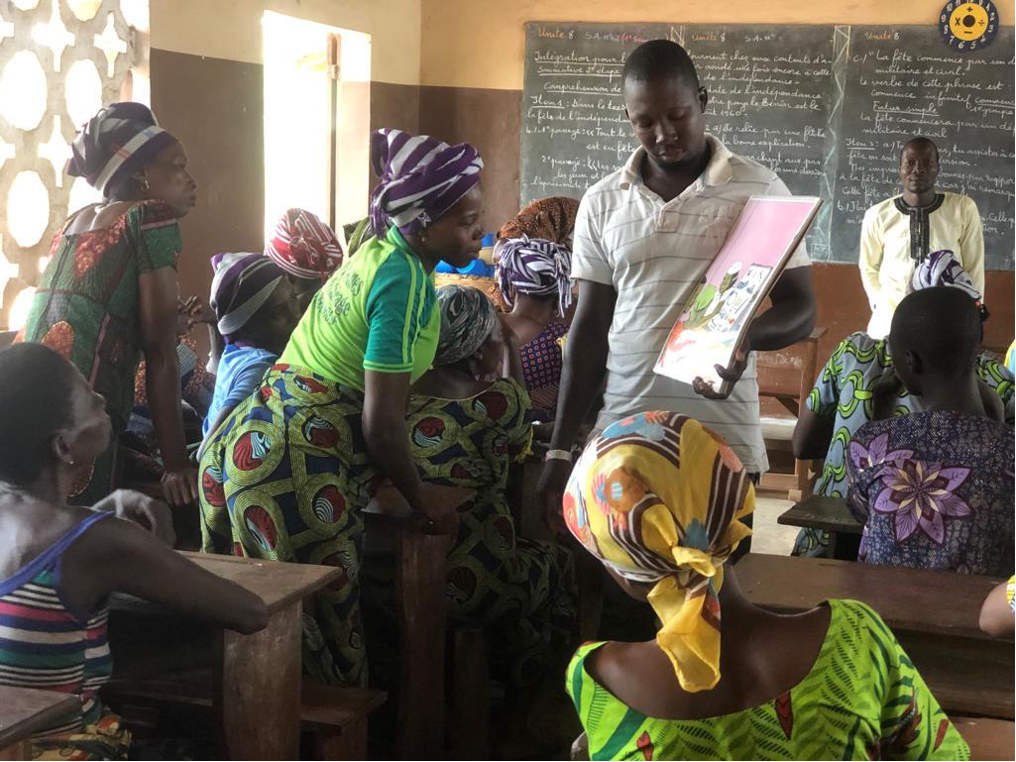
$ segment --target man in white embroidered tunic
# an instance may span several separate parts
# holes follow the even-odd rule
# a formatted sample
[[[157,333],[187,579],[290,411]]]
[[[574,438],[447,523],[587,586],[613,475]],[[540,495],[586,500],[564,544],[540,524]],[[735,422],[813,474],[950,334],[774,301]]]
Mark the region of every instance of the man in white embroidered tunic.
[[[895,308],[909,292],[914,271],[931,252],[945,249],[950,250],[970,277],[979,292],[984,293],[984,245],[981,220],[975,202],[967,196],[949,192],[937,192],[935,186],[939,168],[939,155],[935,143],[926,137],[916,137],[905,144],[900,159],[900,176],[903,192],[868,209],[864,217],[860,244],[859,263],[862,280],[873,313],[866,332],[874,339],[884,338],[888,333]]]

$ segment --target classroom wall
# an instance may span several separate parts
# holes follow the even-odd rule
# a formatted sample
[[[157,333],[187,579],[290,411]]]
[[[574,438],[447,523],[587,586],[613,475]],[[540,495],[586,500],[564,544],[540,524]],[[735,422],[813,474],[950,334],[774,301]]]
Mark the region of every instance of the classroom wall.
[[[886,4],[868,0],[788,0],[780,4],[735,0],[719,5],[702,0],[666,4],[647,0],[516,0],[512,2],[445,0],[150,0],[152,104],[164,125],[183,139],[201,187],[201,203],[182,224],[185,248],[180,266],[183,293],[207,295],[210,278],[209,256],[222,250],[258,250],[263,244],[263,77],[260,20],[265,9],[372,34],[371,128],[388,126],[429,133],[450,141],[469,141],[479,146],[485,161],[486,227],[492,231],[517,211],[519,188],[519,143],[524,45],[523,23],[528,20],[647,21],[797,23],[933,23],[940,7],[939,0]],[[869,313],[855,266],[818,263],[814,269],[820,324],[829,330],[819,350],[824,357],[840,337],[865,325]],[[986,299],[993,315],[987,326],[988,345],[1007,346],[1013,331],[1013,272],[989,272]],[[996,2],[1004,24],[1014,23],[1016,0]]]
[[[211,280],[210,257],[220,251],[261,250],[264,242],[264,114],[261,18],[266,10],[372,35],[371,127],[394,126],[416,131],[419,125],[420,0],[167,0],[150,0],[151,24],[151,103],[163,126],[179,137],[188,150],[190,165],[199,184],[199,205],[181,224],[185,248],[180,263],[181,293],[207,296]]]
[[[477,2],[473,0],[421,0],[420,129],[450,141],[473,141],[483,155],[487,229],[494,230],[517,211],[519,194],[519,156],[524,56],[524,22],[532,20],[607,22],[760,23],[773,24],[934,24],[944,3],[937,0],[913,0],[888,4],[879,0],[787,0],[777,3],[754,0],[687,0],[665,4],[654,0],[517,0],[510,2]],[[856,265],[818,263],[813,270],[819,307],[818,324],[828,330],[818,349],[824,359],[847,333],[864,328],[870,315]],[[1012,339],[1014,318],[1014,279],[1012,271],[988,272],[985,300],[993,314],[986,326],[986,345],[1006,347]],[[1016,0],[1000,0],[996,3],[1002,24],[1012,25],[1016,16]]]

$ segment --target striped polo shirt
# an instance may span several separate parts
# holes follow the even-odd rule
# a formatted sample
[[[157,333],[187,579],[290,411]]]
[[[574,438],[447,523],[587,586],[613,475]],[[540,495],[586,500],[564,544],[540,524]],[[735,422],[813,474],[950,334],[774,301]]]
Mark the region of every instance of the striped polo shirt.
[[[702,175],[678,196],[667,203],[644,184],[639,170],[646,152],[640,146],[624,166],[589,188],[581,202],[575,227],[572,278],[613,286],[618,296],[610,330],[606,392],[597,423],[599,429],[629,415],[652,410],[668,410],[693,417],[725,438],[750,472],[764,472],[768,467],[759,418],[759,403],[755,359],[750,355],[747,369],[726,400],[710,400],[695,393],[690,385],[655,374],[653,369],[660,352],[687,299],[712,262],[748,198],[754,195],[791,195],[776,173],[752,160],[732,153],[714,136],[707,134],[712,156]],[[803,243],[791,258],[788,267],[808,266],[810,262]]]
[[[79,619],[64,606],[60,593],[61,558],[68,547],[95,523],[114,515],[108,512],[98,512],[82,521],[13,576],[0,581],[0,685],[38,689],[77,695],[81,700],[80,708],[36,734],[37,739],[78,731],[99,719],[103,712],[97,691],[110,677],[112,665],[107,638],[108,610],[105,603],[86,620]]]

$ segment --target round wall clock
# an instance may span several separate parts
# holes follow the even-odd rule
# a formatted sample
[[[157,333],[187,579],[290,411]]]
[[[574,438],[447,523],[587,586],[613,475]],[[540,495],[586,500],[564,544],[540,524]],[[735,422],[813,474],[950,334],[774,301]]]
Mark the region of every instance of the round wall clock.
[[[952,48],[967,51],[982,48],[990,43],[998,32],[998,13],[991,0],[972,0],[965,2],[951,0],[943,7],[940,17],[939,27],[944,42]]]

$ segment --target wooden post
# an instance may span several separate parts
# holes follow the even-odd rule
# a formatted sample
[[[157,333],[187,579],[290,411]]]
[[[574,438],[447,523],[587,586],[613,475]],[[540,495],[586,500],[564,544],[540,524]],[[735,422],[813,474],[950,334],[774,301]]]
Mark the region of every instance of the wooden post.
[[[447,728],[449,758],[457,760],[480,760],[489,758],[489,706],[488,695],[489,685],[488,650],[484,630],[479,627],[455,629],[453,639],[452,685],[456,693],[451,698],[452,715]]]
[[[400,682],[396,754],[398,759],[438,759],[443,757],[445,718],[445,638],[446,622],[445,577],[448,553],[453,542],[450,536],[422,534],[412,521],[403,521],[397,524],[396,588],[400,638]]]
[[[222,742],[225,758],[235,760],[290,760],[299,758],[299,739],[301,700],[301,603],[296,601],[273,612],[265,629],[247,636],[228,630],[222,631],[214,674],[213,706],[223,732]]]

